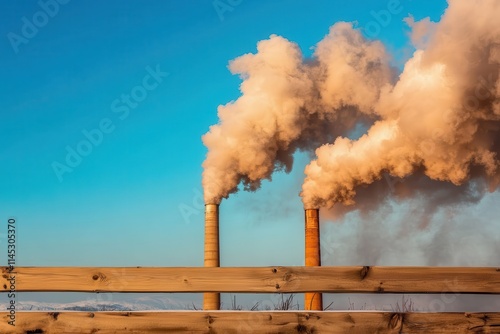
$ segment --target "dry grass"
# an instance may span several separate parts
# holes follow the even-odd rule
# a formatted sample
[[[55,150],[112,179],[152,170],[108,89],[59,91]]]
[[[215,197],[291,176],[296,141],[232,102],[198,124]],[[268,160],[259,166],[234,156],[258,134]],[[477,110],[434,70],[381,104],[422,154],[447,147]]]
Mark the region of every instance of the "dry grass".
[[[299,303],[295,299],[295,294],[279,294],[281,298],[276,302],[272,302],[273,306],[266,305],[262,310],[260,302],[256,302],[249,310],[252,311],[291,310],[300,310]],[[394,307],[391,303],[391,308],[392,312],[417,312],[418,310],[411,298],[402,294],[401,301],[397,301]],[[231,303],[227,309],[228,310],[242,311],[246,309],[240,304],[238,304],[235,295],[230,295]],[[355,303],[348,297],[348,306],[347,310],[371,310],[366,303],[360,306],[356,306]],[[197,311],[202,309],[197,307],[193,302],[192,304],[187,306],[187,310],[193,310]],[[332,305],[333,307],[334,302],[332,302],[324,308],[324,311],[333,310]],[[382,310],[384,309],[375,307],[373,310]],[[224,304],[221,302],[221,309],[224,309]]]
[[[403,293],[401,303],[400,305],[398,301],[395,307],[392,307],[392,304],[391,307],[393,312],[414,312],[419,310],[415,307],[414,303],[411,299],[411,297],[407,297],[405,300],[405,296]]]
[[[300,310],[298,302],[294,302],[295,294],[279,294],[281,298],[276,302],[272,302],[273,306],[266,305],[262,310],[260,306],[260,302],[257,302],[248,310],[253,311],[257,311],[264,310],[268,311],[273,310]],[[241,311],[245,308],[240,304],[238,304],[236,300],[236,296],[231,296],[231,305],[226,309],[231,310]],[[197,310],[194,304],[189,309]],[[221,303],[221,309],[225,309],[223,303]]]
[[[416,304],[412,301],[411,297],[406,296],[403,294],[401,298],[401,304],[398,300],[395,306],[394,307],[391,303],[391,311],[394,312],[398,313],[405,312],[417,312],[418,310],[415,305]],[[348,299],[348,310],[379,310],[384,311],[384,309],[375,307],[373,308],[369,308],[365,302],[363,306],[356,307],[353,301],[352,303],[349,297]]]

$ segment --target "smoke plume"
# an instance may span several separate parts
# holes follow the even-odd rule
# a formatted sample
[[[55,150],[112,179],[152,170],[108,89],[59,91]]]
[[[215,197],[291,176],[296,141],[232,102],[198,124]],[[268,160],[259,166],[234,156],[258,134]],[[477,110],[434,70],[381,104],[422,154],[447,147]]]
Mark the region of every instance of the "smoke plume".
[[[406,64],[397,82],[390,88],[385,87],[374,105],[374,112],[380,117],[362,137],[356,140],[340,137],[331,144],[325,144],[316,150],[316,159],[305,168],[306,177],[302,190],[303,201],[306,207],[334,207],[338,202],[346,205],[355,204],[357,191],[361,186],[371,184],[380,179],[387,173],[393,177],[419,179],[423,174],[432,180],[449,182],[457,187],[443,186],[443,182],[411,183],[416,187],[411,192],[430,194],[444,188],[447,196],[462,198],[457,194],[466,193],[468,189],[477,188],[479,193],[483,192],[481,185],[485,182],[490,191],[497,189],[500,179],[500,167],[498,157],[500,146],[500,85],[499,76],[500,54],[500,2],[493,0],[478,1],[450,1],[449,6],[439,23],[432,24],[428,19],[421,22],[414,22],[411,18],[406,21],[413,29],[412,39],[418,48]],[[381,201],[385,196],[373,196],[369,201]]]
[[[339,135],[344,135],[359,121],[369,122],[377,117],[373,107],[378,100],[382,88],[390,84],[393,73],[388,64],[388,57],[382,44],[376,41],[368,41],[349,23],[341,22],[332,26],[328,35],[317,44],[313,59],[305,59],[298,46],[282,37],[272,35],[269,39],[257,43],[257,54],[246,54],[232,61],[229,66],[232,73],[240,75],[243,81],[240,88],[242,95],[236,101],[218,107],[219,124],[210,127],[210,131],[201,138],[209,151],[204,162],[203,184],[206,203],[218,203],[236,190],[242,181],[246,190],[259,189],[262,179],[271,179],[272,172],[280,170],[290,172],[293,162],[293,153],[299,150],[312,150],[320,145],[331,141]]]
[[[241,182],[246,190],[257,190],[264,179],[270,180],[274,171],[291,171],[296,150],[316,153],[316,158],[305,169],[306,176],[301,193],[305,208],[330,207],[330,215],[339,217],[354,209],[360,210],[361,214],[373,211],[389,199],[401,200],[419,197],[427,200],[426,212],[430,217],[438,205],[450,205],[461,202],[476,202],[488,191],[496,190],[500,182],[500,82],[499,78],[500,58],[500,2],[496,0],[455,0],[449,2],[449,6],[439,22],[432,22],[427,18],[416,22],[411,16],[405,20],[412,30],[410,38],[416,49],[398,78],[389,64],[390,58],[381,42],[368,40],[350,23],[341,22],[332,26],[328,34],[316,46],[313,56],[306,60],[297,45],[280,36],[273,35],[257,44],[257,53],[242,55],[229,63],[229,70],[242,78],[241,95],[238,99],[218,108],[219,123],[212,126],[202,139],[208,150],[204,163],[203,182],[205,202],[216,204],[236,191]],[[364,124],[369,130],[358,139],[353,140],[346,137],[357,124]]]

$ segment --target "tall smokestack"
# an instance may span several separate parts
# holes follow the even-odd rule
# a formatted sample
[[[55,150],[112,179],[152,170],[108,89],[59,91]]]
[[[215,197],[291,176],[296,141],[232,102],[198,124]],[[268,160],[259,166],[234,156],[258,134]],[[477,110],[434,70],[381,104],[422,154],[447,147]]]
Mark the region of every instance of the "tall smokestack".
[[[320,243],[319,217],[319,209],[305,209],[305,266],[321,266]],[[305,310],[323,310],[322,295],[321,293],[305,293]]]
[[[220,267],[219,242],[219,204],[205,204],[205,233],[204,256],[204,267]],[[220,310],[220,293],[204,293],[203,306],[203,310]]]

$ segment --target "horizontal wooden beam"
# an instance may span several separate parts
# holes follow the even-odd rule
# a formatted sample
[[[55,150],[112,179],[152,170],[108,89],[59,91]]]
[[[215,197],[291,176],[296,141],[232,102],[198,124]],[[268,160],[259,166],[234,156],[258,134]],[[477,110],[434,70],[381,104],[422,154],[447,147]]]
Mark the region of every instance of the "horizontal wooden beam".
[[[220,292],[265,293],[317,292],[334,293],[442,293],[450,292],[459,293],[500,294],[500,268],[418,267],[276,267],[233,267],[219,268],[125,267],[23,267],[15,268],[15,273],[9,273],[6,267],[2,267],[2,276],[0,280],[0,292],[10,291],[10,277],[15,275],[15,287],[17,291],[48,292],[64,291],[83,292]]]
[[[15,326],[8,325],[9,315],[5,312],[0,312],[0,332],[4,334],[31,333],[97,333],[101,334],[114,333],[267,333],[405,333],[443,334],[450,333],[499,333],[500,323],[500,313],[403,313],[350,311],[346,312],[327,311],[323,312],[287,311],[181,311],[165,311],[159,312],[20,312],[16,314]]]

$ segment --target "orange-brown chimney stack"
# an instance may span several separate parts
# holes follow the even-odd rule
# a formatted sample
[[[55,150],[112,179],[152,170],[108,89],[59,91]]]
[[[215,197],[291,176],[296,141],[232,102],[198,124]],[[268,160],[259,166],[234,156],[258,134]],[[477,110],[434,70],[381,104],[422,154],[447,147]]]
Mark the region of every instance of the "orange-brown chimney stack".
[[[219,204],[205,204],[205,232],[204,255],[204,267],[220,267],[219,238]],[[203,310],[220,310],[220,293],[215,293],[211,292],[209,293],[204,293],[203,304]]]
[[[321,266],[320,241],[319,217],[319,209],[305,209],[305,266]],[[304,306],[305,310],[323,310],[322,295],[321,293],[305,293],[305,304]]]

